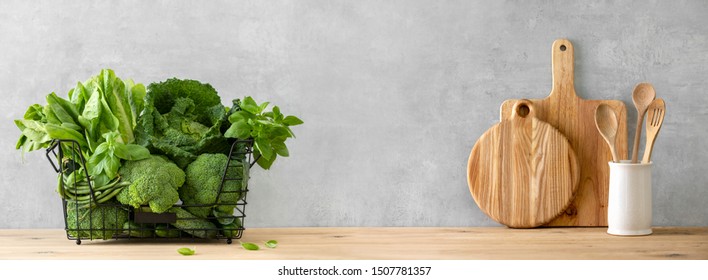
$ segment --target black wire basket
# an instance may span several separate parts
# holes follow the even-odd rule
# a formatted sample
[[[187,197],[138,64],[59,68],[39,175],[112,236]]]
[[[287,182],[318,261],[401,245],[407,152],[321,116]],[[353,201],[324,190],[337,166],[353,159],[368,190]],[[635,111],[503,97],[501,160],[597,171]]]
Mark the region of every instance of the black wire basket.
[[[194,241],[200,239],[215,239],[226,240],[226,244],[231,244],[233,239],[241,239],[244,229],[245,209],[250,167],[254,165],[257,159],[253,160],[252,139],[242,140],[233,141],[228,154],[228,160],[223,170],[215,204],[185,204],[180,201],[163,213],[153,213],[147,205],[137,208],[122,204],[114,199],[106,201],[101,200],[101,190],[95,189],[91,180],[79,190],[79,183],[68,184],[65,178],[78,178],[69,174],[82,171],[84,178],[90,178],[86,167],[86,162],[78,142],[71,140],[54,140],[46,151],[46,155],[55,171],[59,174],[57,191],[61,192],[68,186],[78,193],[85,195],[91,201],[87,206],[62,195],[62,204],[67,238],[81,244],[82,240],[109,239],[185,239]],[[193,215],[188,210],[201,209],[211,212],[205,218]],[[233,214],[210,210],[220,208],[233,209]],[[220,199],[228,196],[232,199]]]

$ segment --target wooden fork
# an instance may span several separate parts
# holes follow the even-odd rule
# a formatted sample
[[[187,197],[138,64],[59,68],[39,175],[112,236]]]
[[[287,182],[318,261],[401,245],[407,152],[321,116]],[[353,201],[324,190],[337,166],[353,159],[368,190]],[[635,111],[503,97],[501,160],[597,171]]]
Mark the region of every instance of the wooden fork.
[[[665,114],[665,104],[663,99],[655,99],[648,107],[647,111],[646,130],[646,141],[643,159],[641,163],[649,163],[650,161],[653,148],[655,140],[659,132],[662,125]]]

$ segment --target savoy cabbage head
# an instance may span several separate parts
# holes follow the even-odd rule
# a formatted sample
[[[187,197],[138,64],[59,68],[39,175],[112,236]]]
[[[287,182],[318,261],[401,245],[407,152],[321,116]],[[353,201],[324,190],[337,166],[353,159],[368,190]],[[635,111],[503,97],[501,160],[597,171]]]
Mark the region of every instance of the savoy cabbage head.
[[[173,78],[162,82],[150,84],[147,89],[144,110],[138,121],[135,131],[137,143],[146,147],[154,154],[162,154],[168,157],[183,169],[203,153],[228,153],[228,144],[221,132],[222,125],[226,119],[226,111],[217,92],[211,85],[192,80],[184,80]]]

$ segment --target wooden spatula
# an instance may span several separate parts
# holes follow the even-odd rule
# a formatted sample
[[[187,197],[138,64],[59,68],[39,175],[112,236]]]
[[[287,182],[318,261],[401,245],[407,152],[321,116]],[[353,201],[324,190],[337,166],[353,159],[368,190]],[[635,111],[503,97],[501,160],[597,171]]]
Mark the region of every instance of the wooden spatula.
[[[646,133],[646,143],[642,163],[649,163],[650,161],[653,148],[655,140],[659,132],[662,125],[665,114],[665,104],[663,99],[657,99],[652,101],[647,110]]]

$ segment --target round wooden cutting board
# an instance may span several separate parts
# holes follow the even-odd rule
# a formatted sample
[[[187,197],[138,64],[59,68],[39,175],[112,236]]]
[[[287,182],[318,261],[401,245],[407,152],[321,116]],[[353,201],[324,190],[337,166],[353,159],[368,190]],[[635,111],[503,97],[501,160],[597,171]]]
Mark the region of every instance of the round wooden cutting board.
[[[563,134],[550,125],[536,118],[533,104],[528,100],[523,99],[516,102],[513,109],[511,118],[495,125],[482,135],[472,149],[468,163],[468,183],[472,196],[479,207],[494,220],[513,228],[528,228],[537,227],[547,223],[563,212],[570,203],[578,186],[579,170],[577,158],[570,144]]]

